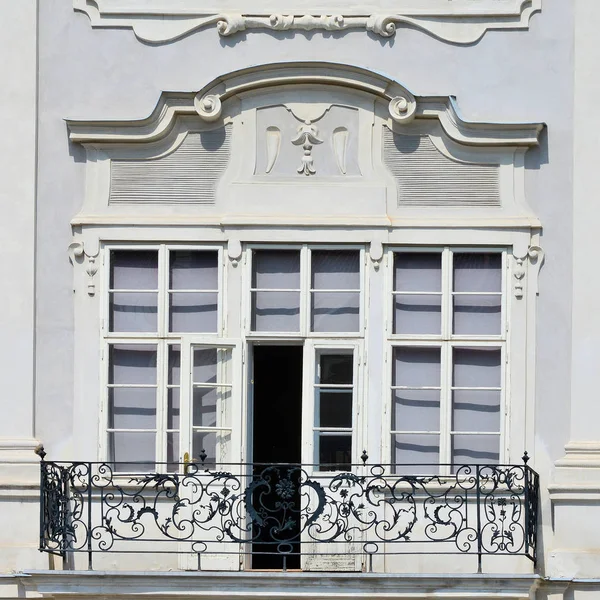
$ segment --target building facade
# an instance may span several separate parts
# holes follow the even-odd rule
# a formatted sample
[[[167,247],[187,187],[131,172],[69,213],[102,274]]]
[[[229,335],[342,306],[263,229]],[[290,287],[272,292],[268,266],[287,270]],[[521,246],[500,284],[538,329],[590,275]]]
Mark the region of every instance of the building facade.
[[[596,31],[600,10],[592,0],[391,0],[348,6],[335,0],[323,4],[203,2],[196,0],[23,0],[0,7],[4,62],[2,216],[5,348],[0,366],[4,388],[0,446],[0,583],[3,597],[303,597],[439,598],[573,600],[600,598],[600,411],[594,398],[600,328],[594,305],[597,278],[594,248],[596,172]]]

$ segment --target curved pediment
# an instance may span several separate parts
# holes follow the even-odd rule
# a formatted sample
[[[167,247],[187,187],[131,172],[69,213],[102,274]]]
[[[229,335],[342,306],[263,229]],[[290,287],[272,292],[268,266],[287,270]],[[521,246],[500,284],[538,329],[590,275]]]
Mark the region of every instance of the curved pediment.
[[[378,221],[436,207],[436,217],[443,217],[443,211],[458,208],[495,218],[531,217],[522,190],[523,156],[527,149],[538,144],[542,124],[501,124],[469,122],[460,117],[455,98],[414,96],[405,86],[384,76],[357,68],[323,63],[271,64],[224,75],[195,93],[164,93],[152,114],[141,120],[117,122],[68,121],[71,141],[86,145],[94,188],[88,188],[83,214],[118,216],[134,209],[140,216],[187,214],[206,219],[263,219],[278,214],[282,220],[335,218]]]

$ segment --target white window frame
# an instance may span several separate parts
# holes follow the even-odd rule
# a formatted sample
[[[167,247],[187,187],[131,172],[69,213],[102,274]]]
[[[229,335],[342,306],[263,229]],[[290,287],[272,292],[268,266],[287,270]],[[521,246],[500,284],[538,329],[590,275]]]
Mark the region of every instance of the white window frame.
[[[301,452],[302,464],[307,466],[308,472],[318,472],[325,476],[336,474],[335,470],[320,471],[316,440],[320,429],[315,425],[316,419],[317,358],[322,351],[331,354],[353,354],[352,412],[353,417],[351,432],[352,439],[351,448],[351,463],[357,463],[365,439],[363,417],[365,411],[363,407],[364,397],[363,381],[364,345],[362,340],[349,341],[343,340],[317,340],[311,339],[305,341],[303,356],[304,369],[303,375],[302,414],[302,448]]]
[[[365,267],[366,263],[366,249],[365,244],[317,244],[308,243],[300,244],[295,243],[283,244],[252,243],[247,245],[244,252],[244,300],[242,307],[244,314],[244,336],[249,339],[278,338],[294,339],[329,338],[364,338],[366,326],[366,319],[365,300],[368,287],[368,271]],[[354,332],[311,332],[311,303],[313,290],[311,284],[311,252],[317,250],[346,250],[359,252],[359,307],[358,330]],[[274,331],[252,331],[252,293],[256,290],[252,287],[253,253],[257,250],[296,250],[300,252],[300,302],[299,331],[282,332]],[[272,290],[276,291],[288,291],[286,290]],[[347,290],[353,292],[356,290]]]
[[[453,347],[477,347],[500,348],[501,354],[500,429],[499,434],[499,464],[504,464],[508,461],[510,442],[510,409],[511,405],[510,374],[510,311],[508,277],[512,254],[512,247],[492,245],[464,246],[459,245],[425,246],[393,244],[385,249],[385,278],[386,330],[384,337],[387,383],[383,391],[382,455],[385,462],[393,464],[392,437],[397,432],[405,434],[418,433],[426,434],[430,431],[399,431],[392,429],[393,358],[394,347],[419,347],[440,348],[440,427],[439,431],[440,451],[439,461],[441,473],[449,472],[451,460],[452,429]],[[500,335],[457,335],[452,332],[453,302],[453,253],[498,253],[502,255],[501,270],[501,300]],[[394,334],[394,296],[395,253],[441,253],[441,334]],[[475,435],[479,432],[458,432],[460,434]],[[490,431],[480,433],[490,435]]]
[[[184,422],[184,405],[189,404],[191,409],[192,397],[186,398],[183,391],[184,344],[193,339],[207,345],[227,345],[228,341],[223,339],[224,323],[225,287],[224,244],[158,243],[106,243],[101,247],[102,258],[101,331],[101,366],[100,377],[101,393],[98,444],[99,461],[110,461],[108,437],[113,428],[109,428],[109,347],[116,344],[139,345],[153,345],[157,347],[156,386],[156,427],[151,430],[133,430],[155,432],[155,464],[167,463],[167,434],[170,430],[167,423],[168,397],[168,347],[180,345],[180,385],[179,455],[176,462],[182,462],[185,453],[183,432]],[[169,252],[179,250],[208,251],[217,252],[217,332],[194,334],[169,332]],[[110,283],[111,267],[110,256],[112,251],[136,251],[156,251],[158,255],[158,287],[157,332],[110,332]],[[239,392],[231,396],[240,396]]]

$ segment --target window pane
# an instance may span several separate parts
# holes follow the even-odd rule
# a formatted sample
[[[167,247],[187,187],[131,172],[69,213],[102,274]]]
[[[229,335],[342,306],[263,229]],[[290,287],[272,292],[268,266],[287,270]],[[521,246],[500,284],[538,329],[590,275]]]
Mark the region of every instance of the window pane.
[[[218,298],[217,293],[197,293],[190,292],[186,293],[170,293],[170,323],[169,327],[170,331],[175,332],[211,333],[217,332]]]
[[[109,391],[109,428],[114,429],[152,429],[156,428],[156,388],[111,388]]]
[[[217,383],[217,358],[218,348],[195,348],[193,351],[193,383]]]
[[[438,335],[441,333],[441,295],[394,295],[394,333],[407,335],[414,334],[427,335],[425,334]]]
[[[393,403],[392,410],[392,429],[398,431],[439,431],[440,425],[440,393],[436,390],[394,390],[392,398]]]
[[[218,252],[211,251],[171,250],[170,253],[170,289],[176,289],[183,290],[187,289],[204,290],[218,290]]]
[[[319,419],[315,426],[319,427],[327,427],[352,428],[352,404],[353,396],[352,391],[326,389],[328,390],[320,390],[318,395],[320,408],[319,413]]]
[[[498,348],[492,348],[482,347],[480,348],[454,348],[453,353],[453,385],[457,387],[501,387],[501,350]]]
[[[256,250],[253,254],[253,268],[252,287],[260,289],[300,289],[300,252],[297,250]]]
[[[194,388],[193,393],[193,426],[213,427],[217,426],[217,412],[218,388]]]
[[[487,464],[497,464],[499,461],[499,435],[452,435],[452,462],[456,464],[464,463]]]
[[[179,388],[170,388],[168,391],[167,423],[167,429],[179,429],[180,419],[180,392]]]
[[[175,432],[167,433],[167,462],[169,463],[167,467],[169,472],[174,472],[179,470],[180,457],[179,450],[179,433]]]
[[[441,292],[441,253],[410,253],[395,253],[394,291]]]
[[[158,252],[155,250],[114,250],[110,252],[111,262],[111,272],[110,285],[111,289],[157,290],[158,286]]]
[[[115,470],[121,472],[145,472],[155,470],[155,433],[149,432],[112,432],[108,434],[109,449],[108,453],[110,462],[123,462],[126,464],[115,465]]]
[[[453,394],[453,430],[458,431],[500,432],[500,399],[501,395],[499,391],[455,390]]]
[[[320,354],[320,375],[319,382],[322,384],[353,384],[353,354]]]
[[[195,347],[193,350],[193,382],[197,384],[231,384],[232,352],[231,348],[201,347]]]
[[[252,323],[252,331],[296,332],[300,330],[300,296],[299,292],[253,292]]]
[[[501,292],[501,269],[502,257],[501,253],[454,253],[453,257],[454,273],[454,292]]]
[[[311,330],[315,332],[359,332],[359,307],[360,297],[359,293],[337,292],[312,292],[312,325]]]
[[[113,345],[109,347],[109,384],[156,384],[156,345]]]
[[[360,289],[360,255],[359,251],[349,251],[339,250],[329,251],[315,250],[311,252],[312,264],[312,289],[325,289],[356,290]]]
[[[350,434],[344,435],[337,434],[333,435],[323,434],[318,434],[318,451],[320,470],[328,471],[329,470],[350,470],[351,466],[351,452],[352,438]]]
[[[157,332],[157,327],[158,295],[154,292],[114,292],[109,294],[109,327],[111,332]]]
[[[172,385],[180,385],[180,346],[169,345],[168,383]]]
[[[501,334],[501,295],[489,295],[485,296],[477,295],[454,295],[453,299],[454,305],[453,328],[455,334],[460,335],[497,335]]]
[[[203,464],[204,468],[213,468],[216,466],[217,448],[217,439],[218,433],[216,432],[193,431],[192,450],[193,459],[200,461],[200,456],[203,450],[207,457]]]
[[[396,434],[392,436],[392,455],[396,473],[409,475],[428,474],[437,473],[439,469],[438,465],[440,452],[439,435],[421,434]]]
[[[397,386],[418,387],[440,387],[440,358],[441,352],[440,348],[424,347],[395,347],[393,353],[394,359],[394,372],[393,385]]]

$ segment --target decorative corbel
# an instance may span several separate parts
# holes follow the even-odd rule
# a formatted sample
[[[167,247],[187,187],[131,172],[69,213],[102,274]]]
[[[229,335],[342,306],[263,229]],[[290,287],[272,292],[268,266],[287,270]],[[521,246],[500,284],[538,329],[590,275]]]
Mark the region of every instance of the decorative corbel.
[[[375,240],[370,243],[369,256],[373,264],[374,270],[377,271],[379,270],[384,254],[383,250],[383,246],[381,242],[377,240]]]
[[[90,254],[86,253],[83,242],[72,242],[68,248],[70,261],[74,266],[77,264],[85,264],[85,271],[88,277],[87,292],[89,296],[94,296],[96,292],[96,286],[94,280],[94,278],[98,270],[97,259],[99,255],[99,250],[94,254]]]
[[[233,267],[237,267],[241,258],[242,254],[242,247],[240,241],[237,239],[229,239],[227,249],[228,256],[231,262]]]
[[[536,245],[533,245],[528,248],[527,253],[523,256],[515,256],[515,266],[513,270],[514,284],[514,296],[518,299],[522,299],[524,295],[524,288],[527,271],[525,261],[529,261],[530,273],[530,279],[533,283],[535,295],[539,295],[538,280],[540,271],[545,259],[545,254],[542,248]]]

